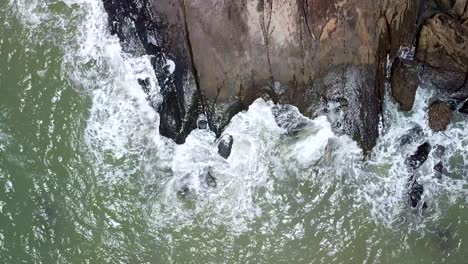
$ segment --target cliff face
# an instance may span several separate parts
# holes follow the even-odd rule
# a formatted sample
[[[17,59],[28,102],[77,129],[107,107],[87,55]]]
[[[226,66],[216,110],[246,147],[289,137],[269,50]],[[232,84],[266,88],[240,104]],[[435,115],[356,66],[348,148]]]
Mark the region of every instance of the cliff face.
[[[400,89],[394,94],[397,98],[399,90],[405,92],[404,79],[412,74],[387,74],[387,61],[393,61],[397,56],[412,61],[416,51],[418,61],[432,69],[444,69],[432,73],[433,79],[448,72],[466,76],[466,35],[467,0],[386,0],[380,1],[366,0],[133,0],[104,0],[105,5],[113,31],[125,42],[140,43],[146,53],[155,55],[154,62],[164,99],[158,110],[161,114],[161,133],[182,142],[187,134],[197,126],[197,120],[206,119],[211,129],[219,134],[233,115],[247,107],[256,98],[263,97],[285,104],[293,104],[308,116],[340,110],[344,115],[344,122],[334,124],[335,128],[354,137],[364,149],[371,149],[377,138],[382,93],[387,77],[398,75],[398,81],[391,84]],[[163,70],[170,61],[175,61],[175,71]],[[133,42],[129,40],[128,28],[133,28],[136,33]],[[398,63],[394,71],[401,72]],[[460,83],[466,84],[466,77]]]

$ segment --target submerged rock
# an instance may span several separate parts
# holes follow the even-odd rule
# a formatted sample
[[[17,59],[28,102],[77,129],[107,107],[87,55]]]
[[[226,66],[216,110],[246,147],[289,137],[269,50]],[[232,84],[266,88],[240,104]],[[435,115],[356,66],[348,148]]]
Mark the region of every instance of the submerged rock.
[[[434,170],[436,178],[441,179],[442,177],[444,167],[442,162],[441,161],[439,162],[434,166]]]
[[[416,208],[421,200],[424,192],[424,187],[421,185],[416,181],[414,181],[408,193],[410,203],[413,208]],[[427,204],[424,202],[422,206],[422,210],[423,209],[427,208]]]
[[[224,135],[219,142],[218,147],[218,152],[220,156],[226,159],[228,159],[231,153],[233,142],[234,140],[232,136],[230,135]]]
[[[402,111],[410,111],[413,106],[417,89],[419,85],[419,75],[417,67],[417,63],[413,61],[401,59],[397,59],[393,64],[391,80],[391,88],[392,94],[395,99],[399,104]]]
[[[448,104],[440,101],[434,103],[430,106],[428,116],[429,114],[429,125],[431,129],[437,132],[440,131],[445,131],[450,123],[453,116],[453,113],[451,109]]]
[[[410,129],[407,131],[405,133],[402,137],[399,138],[400,144],[400,146],[405,146],[415,142],[423,136],[423,129],[418,125],[416,125],[416,126],[411,129]]]
[[[428,158],[429,154],[431,150],[431,145],[427,142],[417,148],[416,152],[408,157],[405,162],[411,169],[415,170],[421,166]]]
[[[215,177],[209,172],[208,171],[205,175],[204,173],[204,178],[206,185],[212,188],[216,188],[217,186],[217,182]]]

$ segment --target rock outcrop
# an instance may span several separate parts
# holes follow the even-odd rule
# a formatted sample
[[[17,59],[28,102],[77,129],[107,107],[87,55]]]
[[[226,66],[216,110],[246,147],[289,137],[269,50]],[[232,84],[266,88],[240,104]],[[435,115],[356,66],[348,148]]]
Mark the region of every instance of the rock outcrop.
[[[420,33],[417,48],[416,59],[424,64],[426,69],[423,77],[434,85],[442,92],[450,95],[456,98],[466,98],[468,95],[468,85],[467,81],[468,71],[468,19],[467,0],[454,0],[448,1],[438,0],[440,8],[434,11],[435,15],[425,20]]]
[[[111,31],[118,35],[127,49],[154,55],[153,62],[164,100],[154,105],[161,116],[160,133],[182,143],[190,131],[196,128],[201,115],[218,137],[233,116],[247,107],[259,96],[284,104],[293,104],[307,117],[328,112],[330,105],[338,105],[344,117],[335,128],[352,136],[366,150],[371,149],[376,142],[381,111],[381,100],[386,82],[394,85],[393,91],[403,110],[411,109],[416,87],[416,68],[421,68],[427,79],[461,100],[465,96],[468,61],[466,37],[467,17],[466,0],[294,0],[103,0],[108,13]],[[392,76],[388,74],[388,62],[393,62],[397,57]],[[415,60],[422,65],[415,67]]]

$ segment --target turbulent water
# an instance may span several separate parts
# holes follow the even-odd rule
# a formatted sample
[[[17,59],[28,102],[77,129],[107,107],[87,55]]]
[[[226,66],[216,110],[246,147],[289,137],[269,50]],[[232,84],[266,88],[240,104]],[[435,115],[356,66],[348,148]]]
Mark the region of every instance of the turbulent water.
[[[137,78],[149,78],[153,102],[159,102],[159,88],[148,57],[134,57],[123,52],[117,38],[110,35],[107,28],[107,18],[100,0],[2,0],[0,7],[0,263],[375,263],[464,263],[468,258],[468,136],[468,122],[466,117],[457,114],[446,132],[434,133],[428,128],[426,113],[433,92],[430,87],[420,87],[413,112],[401,113],[387,95],[378,146],[367,157],[349,137],[334,133],[329,121],[340,117],[340,108],[335,108],[329,115],[310,120],[304,117],[293,107],[277,105],[258,99],[246,111],[235,116],[225,132],[235,137],[231,156],[226,160],[217,155],[217,138],[209,130],[194,130],[183,145],[178,145],[158,134],[159,116],[149,104]],[[424,188],[423,200],[428,205],[428,209],[412,208],[408,202],[408,180],[412,174],[404,161],[424,142],[429,142],[434,148],[427,162],[415,173]],[[441,160],[444,165],[443,175],[439,178],[433,168]],[[305,128],[296,133],[288,133],[288,129],[299,124]],[[419,137],[407,132],[419,126]],[[207,172],[214,177],[207,181]]]

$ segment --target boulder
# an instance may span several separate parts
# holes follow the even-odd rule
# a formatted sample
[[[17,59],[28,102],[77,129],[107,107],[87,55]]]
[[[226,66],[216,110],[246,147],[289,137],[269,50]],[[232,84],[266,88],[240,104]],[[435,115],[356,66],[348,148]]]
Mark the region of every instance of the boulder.
[[[449,94],[457,93],[467,89],[468,57],[468,26],[455,17],[447,13],[437,13],[436,15],[426,20],[423,26],[422,26],[417,48],[416,59],[426,65],[425,70],[424,79],[432,83],[440,90]],[[468,96],[465,90],[464,95]]]
[[[422,198],[422,196],[424,192],[424,187],[416,181],[414,181],[408,193],[410,203],[411,207],[416,208],[420,202]],[[426,209],[427,208],[427,204],[424,202],[421,207],[422,209]]]
[[[435,166],[434,164],[434,170],[436,178],[441,179],[442,177],[444,167],[442,161],[438,162]]]
[[[422,128],[418,125],[416,125],[416,126],[412,128],[405,132],[405,134],[399,138],[400,144],[401,147],[406,146],[415,142],[419,139],[422,138],[424,133]]]
[[[399,104],[402,111],[410,111],[413,106],[417,89],[419,85],[419,75],[417,65],[418,64],[413,61],[402,59],[396,59],[392,67],[391,84],[391,88],[392,94],[394,98]]]
[[[429,125],[432,130],[437,132],[441,131],[445,131],[450,123],[453,116],[453,113],[451,109],[448,104],[444,102],[439,101],[432,104],[429,109],[428,117],[429,121]]]
[[[231,153],[232,147],[234,140],[232,136],[230,135],[224,135],[220,140],[218,146],[218,154],[222,157],[226,159],[228,159]]]
[[[431,150],[431,145],[427,142],[425,142],[425,143],[418,147],[415,153],[409,156],[405,161],[411,170],[415,170],[417,169],[426,161]]]

